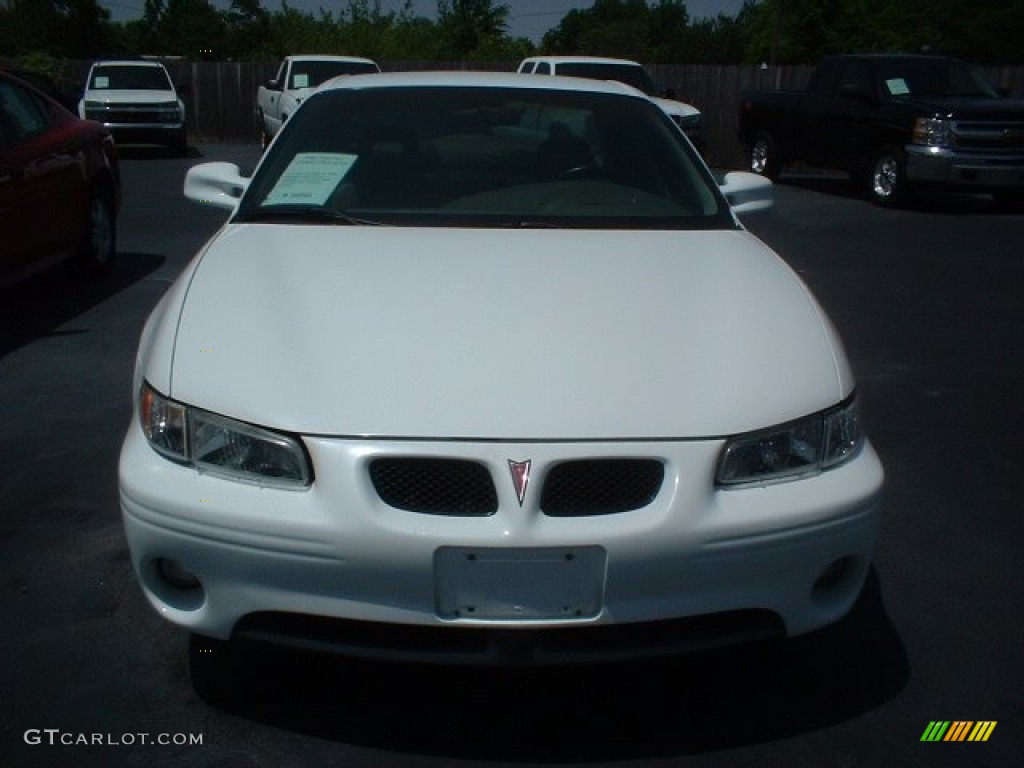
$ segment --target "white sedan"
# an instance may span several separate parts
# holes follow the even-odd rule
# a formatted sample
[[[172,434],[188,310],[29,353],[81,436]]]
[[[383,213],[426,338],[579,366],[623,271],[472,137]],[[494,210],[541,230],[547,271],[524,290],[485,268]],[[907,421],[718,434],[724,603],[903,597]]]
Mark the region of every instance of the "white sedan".
[[[794,272],[735,217],[772,205],[771,182],[745,173],[727,173],[719,185],[677,126],[649,98],[616,83],[511,74],[450,72],[350,76],[321,87],[290,119],[249,179],[225,162],[195,166],[184,181],[187,197],[229,209],[228,220],[190,263],[152,313],[142,334],[134,382],[135,409],[120,459],[120,499],[133,566],[154,609],[204,642],[258,640],[359,656],[444,663],[565,663],[667,652],[812,631],[844,617],[857,598],[871,563],[883,484],[883,467],[861,427],[855,381],[836,330]]]

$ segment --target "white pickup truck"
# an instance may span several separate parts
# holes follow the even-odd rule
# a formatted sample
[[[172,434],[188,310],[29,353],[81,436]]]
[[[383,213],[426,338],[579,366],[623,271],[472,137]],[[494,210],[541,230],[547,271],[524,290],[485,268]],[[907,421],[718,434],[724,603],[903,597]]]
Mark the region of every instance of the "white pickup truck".
[[[705,148],[701,112],[694,106],[677,100],[658,90],[651,76],[640,63],[630,60],[604,57],[584,56],[536,56],[522,60],[516,70],[520,73],[547,75],[556,75],[618,81],[641,90],[656,103],[687,135],[696,147],[703,152]]]
[[[285,121],[312,90],[327,80],[340,75],[376,73],[381,71],[377,63],[370,59],[347,56],[308,54],[287,56],[281,62],[274,78],[258,88],[256,113],[257,125],[265,148]]]

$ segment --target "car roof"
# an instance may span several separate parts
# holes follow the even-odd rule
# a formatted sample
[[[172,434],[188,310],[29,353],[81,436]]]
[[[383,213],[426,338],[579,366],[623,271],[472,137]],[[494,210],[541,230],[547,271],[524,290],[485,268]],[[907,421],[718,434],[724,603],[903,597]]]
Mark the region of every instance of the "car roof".
[[[371,63],[375,63],[372,59],[361,57],[342,55],[312,54],[297,54],[288,56],[284,58],[294,61],[329,61]]]
[[[595,63],[618,64],[626,64],[636,66],[640,66],[638,62],[627,59],[607,57],[591,56],[552,55],[554,56],[539,56],[529,57],[523,61],[536,62],[543,61],[553,63]]]
[[[330,79],[319,90],[384,88],[393,87],[432,87],[443,86],[466,87],[522,88],[538,90],[567,90],[610,94],[627,95],[649,100],[642,92],[618,82],[559,76],[540,78],[534,75],[517,73],[451,70],[447,71],[423,71],[351,75]]]
[[[107,65],[128,66],[144,66],[165,68],[161,62],[150,60],[128,59],[105,59],[95,61],[92,66],[103,66]]]

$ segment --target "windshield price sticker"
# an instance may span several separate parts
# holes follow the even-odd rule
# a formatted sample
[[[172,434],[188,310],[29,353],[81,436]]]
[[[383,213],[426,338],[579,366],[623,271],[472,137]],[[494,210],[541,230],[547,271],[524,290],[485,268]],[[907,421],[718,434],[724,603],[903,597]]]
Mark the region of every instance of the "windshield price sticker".
[[[339,183],[349,172],[356,159],[355,155],[335,153],[314,153],[298,153],[263,202],[263,206],[296,204],[305,205],[324,205]]]

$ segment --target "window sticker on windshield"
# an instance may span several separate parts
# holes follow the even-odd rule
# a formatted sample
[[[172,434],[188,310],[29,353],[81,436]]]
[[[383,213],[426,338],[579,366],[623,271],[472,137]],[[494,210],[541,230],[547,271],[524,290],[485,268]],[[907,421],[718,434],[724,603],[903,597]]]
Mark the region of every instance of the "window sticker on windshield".
[[[295,74],[293,77],[293,88],[297,89],[310,87],[309,76],[308,74]]]
[[[262,204],[263,206],[289,204],[312,205],[324,205],[341,180],[346,176],[356,159],[355,155],[335,153],[313,153],[297,153]]]
[[[105,76],[96,76],[94,79],[94,88],[99,89],[104,89],[109,88],[109,77]]]
[[[904,78],[893,78],[885,80],[886,86],[890,95],[905,95],[911,92]]]

